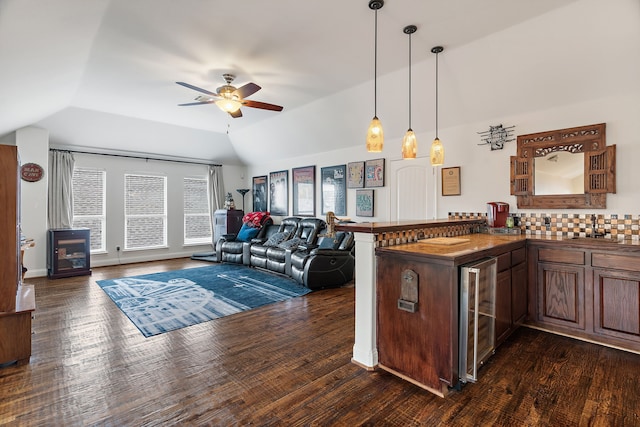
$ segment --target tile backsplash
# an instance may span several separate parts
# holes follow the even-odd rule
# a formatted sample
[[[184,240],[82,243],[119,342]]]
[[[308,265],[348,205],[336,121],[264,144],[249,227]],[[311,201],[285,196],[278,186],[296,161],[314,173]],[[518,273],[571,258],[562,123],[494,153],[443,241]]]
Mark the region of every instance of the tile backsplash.
[[[537,235],[579,237],[591,237],[595,234],[606,238],[638,241],[640,237],[640,215],[598,214],[587,213],[573,214],[534,213],[530,214],[524,213],[512,213],[511,215],[520,220],[520,227],[523,232]],[[471,213],[449,212],[449,219],[467,219],[486,218],[486,213]]]

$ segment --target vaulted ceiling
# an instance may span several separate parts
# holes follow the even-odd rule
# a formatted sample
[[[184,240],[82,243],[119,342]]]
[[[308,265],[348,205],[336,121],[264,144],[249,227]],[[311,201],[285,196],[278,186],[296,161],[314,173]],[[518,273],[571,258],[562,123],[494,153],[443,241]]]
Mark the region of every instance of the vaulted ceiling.
[[[49,128],[51,144],[159,154],[240,164],[266,160],[253,158],[234,141],[234,133],[249,129],[257,136],[267,122],[277,120],[279,128],[288,126],[287,118],[301,118],[291,112],[366,83],[368,96],[372,91],[374,15],[366,0],[326,0],[322,3],[299,0],[247,0],[233,1],[199,0],[1,0],[0,13],[0,137],[29,124]],[[417,24],[418,31],[413,37],[413,56],[416,63],[429,57],[432,45],[445,44],[450,50],[568,4],[577,0],[387,0],[378,14],[378,76],[407,68],[406,36],[401,29],[408,24]],[[237,87],[251,81],[263,88],[249,98],[285,106],[282,112],[243,108],[243,118],[233,119],[213,105],[180,107],[176,104],[190,102],[200,94],[174,83],[180,80],[212,91],[223,84],[223,73],[235,74]],[[370,119],[372,111],[372,97],[354,100],[353,108]],[[309,122],[321,119],[309,114]],[[337,120],[335,125],[345,125],[346,120]],[[330,145],[315,148],[325,151]],[[344,117],[353,111],[342,111]]]

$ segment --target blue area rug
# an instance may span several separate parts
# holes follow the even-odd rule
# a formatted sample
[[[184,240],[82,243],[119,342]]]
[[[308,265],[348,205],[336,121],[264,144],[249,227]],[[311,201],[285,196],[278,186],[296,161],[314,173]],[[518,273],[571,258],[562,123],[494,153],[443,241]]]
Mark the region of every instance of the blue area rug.
[[[285,277],[278,276],[247,267],[231,264],[216,265],[115,279],[96,282],[146,337],[152,336],[247,310],[271,303],[307,294],[310,290]]]

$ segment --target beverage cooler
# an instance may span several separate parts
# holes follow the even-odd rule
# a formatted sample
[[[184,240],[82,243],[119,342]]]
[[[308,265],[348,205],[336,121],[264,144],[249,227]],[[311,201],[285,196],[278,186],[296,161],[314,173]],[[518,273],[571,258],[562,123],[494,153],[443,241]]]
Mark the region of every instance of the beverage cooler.
[[[479,367],[493,354],[495,347],[495,310],[497,267],[497,258],[486,258],[485,259],[461,266],[460,286],[459,357],[459,376],[461,382],[476,381]]]

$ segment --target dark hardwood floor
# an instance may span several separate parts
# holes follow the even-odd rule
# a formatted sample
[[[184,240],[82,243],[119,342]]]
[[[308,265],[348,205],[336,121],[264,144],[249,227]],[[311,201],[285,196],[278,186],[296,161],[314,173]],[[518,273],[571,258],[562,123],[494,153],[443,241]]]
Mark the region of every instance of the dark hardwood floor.
[[[640,356],[522,327],[504,344],[480,371],[480,380],[443,399],[382,371],[367,372],[350,362],[354,337],[354,287],[326,290],[146,339],[94,282],[98,280],[207,265],[197,261],[184,260],[95,268],[92,276],[53,280],[42,278],[25,280],[36,285],[37,309],[33,325],[33,354],[28,365],[0,367],[0,423],[11,425],[114,425],[207,425],[224,426],[257,425],[380,426],[443,425],[466,426],[629,426],[640,425]]]

